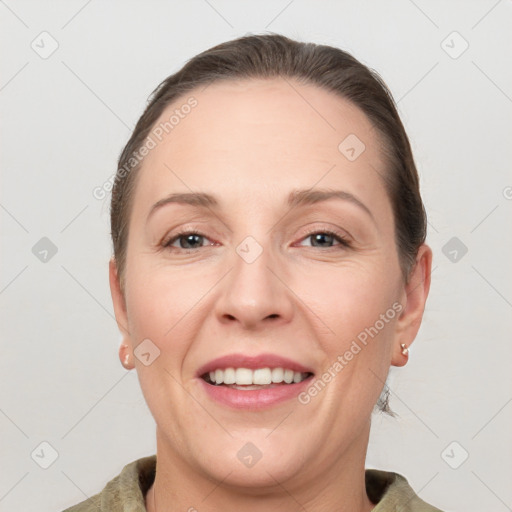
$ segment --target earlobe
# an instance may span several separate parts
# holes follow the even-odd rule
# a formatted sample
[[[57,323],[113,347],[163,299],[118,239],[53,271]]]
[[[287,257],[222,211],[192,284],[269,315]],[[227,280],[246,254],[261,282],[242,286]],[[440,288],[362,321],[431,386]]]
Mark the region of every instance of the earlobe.
[[[121,363],[125,369],[130,370],[134,368],[135,366],[133,362],[133,355],[130,347],[126,344],[122,343],[119,348],[119,358],[121,362]]]
[[[430,287],[431,279],[432,251],[428,245],[422,244],[418,251],[415,265],[410,274],[408,282],[404,287],[404,297],[403,302],[404,306],[396,325],[396,334],[394,342],[392,359],[391,364],[395,366],[403,366],[407,363],[409,354],[409,349],[417,334],[420,327]]]

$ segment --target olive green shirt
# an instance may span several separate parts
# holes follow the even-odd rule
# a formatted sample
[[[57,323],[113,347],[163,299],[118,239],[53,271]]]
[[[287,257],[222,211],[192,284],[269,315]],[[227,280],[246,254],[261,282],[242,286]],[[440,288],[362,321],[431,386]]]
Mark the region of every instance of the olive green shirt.
[[[148,457],[141,458],[126,465],[118,476],[112,479],[101,492],[84,501],[65,510],[64,512],[146,512],[145,501],[145,495],[154,481],[156,468],[156,454]],[[371,502],[377,505],[371,512],[442,512],[441,510],[426,503],[417,496],[404,477],[396,473],[370,469],[366,469],[365,476],[367,494]]]

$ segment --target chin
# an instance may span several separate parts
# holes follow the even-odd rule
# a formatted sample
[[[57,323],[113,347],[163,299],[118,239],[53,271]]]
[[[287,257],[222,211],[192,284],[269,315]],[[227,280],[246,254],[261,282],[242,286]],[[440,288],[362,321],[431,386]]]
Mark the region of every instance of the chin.
[[[222,468],[217,468],[214,475],[209,467],[210,473],[217,481],[222,481],[222,485],[236,487],[247,493],[261,494],[267,492],[270,488],[274,488],[293,478],[299,470],[292,460],[284,459],[277,460],[276,457],[266,461],[262,458],[253,467],[246,467],[241,464],[228,464]]]
[[[272,433],[267,439],[268,433],[255,430],[250,430],[242,439],[227,439],[223,445],[210,441],[198,455],[197,463],[201,466],[202,471],[217,481],[222,481],[223,485],[234,486],[247,490],[252,489],[263,492],[266,488],[273,487],[291,479],[300,472],[304,462],[304,442],[293,444],[289,438],[288,444],[282,442],[283,436],[272,439]],[[251,437],[250,432],[255,432]]]

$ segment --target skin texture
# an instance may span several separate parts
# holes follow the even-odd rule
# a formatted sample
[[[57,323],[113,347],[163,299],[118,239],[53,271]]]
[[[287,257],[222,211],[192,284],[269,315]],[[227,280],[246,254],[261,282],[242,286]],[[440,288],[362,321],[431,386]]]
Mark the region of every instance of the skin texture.
[[[147,155],[137,183],[129,227],[124,296],[121,292],[115,261],[110,261],[110,282],[116,318],[124,338],[119,353],[136,367],[142,390],[157,426],[157,477],[146,497],[148,511],[175,511],[194,510],[295,511],[302,505],[309,511],[370,511],[373,507],[364,490],[364,468],[372,410],[382,390],[390,365],[401,366],[408,362],[399,344],[411,344],[419,328],[430,284],[431,250],[423,244],[407,285],[401,277],[392,210],[381,176],[385,171],[378,136],[366,116],[349,102],[319,88],[281,79],[217,83],[193,93],[199,104]],[[258,411],[235,410],[212,401],[203,391],[195,371],[213,358],[236,352],[251,355],[272,353],[288,357],[314,369],[316,378],[322,375],[362,332],[398,303],[404,308],[306,405],[295,399]],[[292,189],[339,189],[355,195],[371,211],[371,215],[352,201],[333,199],[317,204],[290,209],[286,201]],[[189,205],[169,204],[159,209],[146,221],[152,205],[171,193],[195,191],[217,196],[219,208],[200,209]],[[350,133],[364,142],[366,150],[352,163],[337,148]],[[137,345],[149,337],[161,354],[147,367],[132,354]],[[235,248],[249,235],[261,245],[262,254],[250,264],[240,257]],[[248,441],[261,451],[262,459],[250,469],[242,465],[236,454]],[[188,246],[186,236],[174,241],[171,249],[161,245],[181,228],[204,235]],[[351,244],[347,248],[335,238],[309,236],[334,229]],[[167,108],[161,119],[166,120],[183,98]]]

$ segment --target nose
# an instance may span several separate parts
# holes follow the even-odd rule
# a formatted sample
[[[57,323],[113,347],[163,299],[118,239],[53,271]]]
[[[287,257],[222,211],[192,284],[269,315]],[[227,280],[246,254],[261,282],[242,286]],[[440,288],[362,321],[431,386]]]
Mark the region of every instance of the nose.
[[[233,265],[226,278],[221,281],[222,289],[216,304],[217,317],[222,324],[238,323],[241,328],[249,330],[257,330],[270,326],[275,327],[291,322],[293,315],[293,293],[286,285],[286,271],[280,271],[281,266],[270,254],[265,248],[255,261],[249,262],[236,253],[232,261]]]

